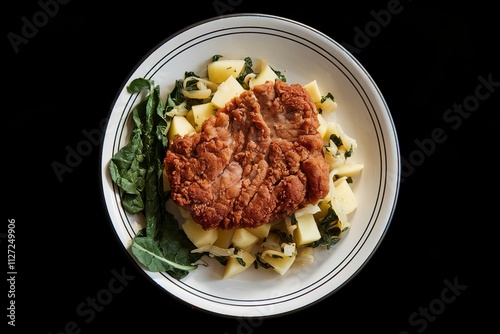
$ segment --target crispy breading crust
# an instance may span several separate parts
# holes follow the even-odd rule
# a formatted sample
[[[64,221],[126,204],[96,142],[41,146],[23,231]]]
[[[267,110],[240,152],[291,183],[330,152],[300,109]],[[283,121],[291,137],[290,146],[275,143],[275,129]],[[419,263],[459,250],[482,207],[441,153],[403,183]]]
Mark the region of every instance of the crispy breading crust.
[[[265,223],[280,219],[311,203],[315,203],[328,194],[329,188],[328,176],[329,168],[322,151],[323,140],[317,130],[318,126],[317,111],[308,92],[299,84],[288,84],[278,80],[274,83],[268,82],[243,93],[229,102],[203,124],[201,132],[183,137],[177,136],[170,145],[164,160],[165,169],[170,183],[172,199],[181,207],[189,211],[193,219],[205,229],[219,228],[224,229],[257,227]]]

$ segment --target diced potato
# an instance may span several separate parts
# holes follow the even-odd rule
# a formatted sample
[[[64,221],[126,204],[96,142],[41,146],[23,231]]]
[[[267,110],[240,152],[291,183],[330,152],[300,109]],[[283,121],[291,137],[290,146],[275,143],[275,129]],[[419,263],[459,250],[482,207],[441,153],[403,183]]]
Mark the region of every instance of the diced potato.
[[[242,261],[243,259],[245,265],[243,265],[239,262],[237,258],[229,257],[229,258],[224,269],[223,278],[224,279],[226,279],[234,276],[242,272],[248,268],[254,263],[255,259],[255,257],[250,253],[243,250],[242,253]]]
[[[266,242],[273,243],[280,245],[281,245],[282,242],[280,236],[277,232],[273,231],[272,231],[266,236],[265,240]]]
[[[256,228],[247,228],[246,230],[253,234],[254,235],[260,240],[262,240],[267,237],[272,226],[272,224],[270,223],[266,223]]]
[[[169,141],[173,141],[173,140],[177,134],[183,136],[191,132],[195,132],[195,129],[187,119],[183,116],[176,115],[172,118],[171,122],[167,137],[168,137]]]
[[[216,229],[204,230],[202,226],[194,221],[193,219],[187,219],[182,225],[182,227],[187,236],[196,247],[199,248],[204,246],[211,245],[215,242],[218,236],[218,230]]]
[[[337,175],[342,176],[351,177],[356,175],[359,174],[364,167],[364,164],[349,162],[347,162],[337,167],[336,168],[337,172],[336,173]]]
[[[328,127],[328,123],[325,119],[321,114],[318,114],[318,120],[320,124],[317,130],[318,130],[318,132],[322,138],[325,138],[325,135]]]
[[[200,133],[203,122],[211,116],[215,114],[216,109],[213,103],[211,102],[192,106],[193,125],[196,131]]]
[[[316,80],[314,80],[305,85],[303,85],[303,89],[304,88],[308,91],[311,96],[313,102],[316,103],[320,103],[322,98],[320,90]]]
[[[324,139],[328,140],[331,136],[333,134],[339,138],[340,138],[340,133],[335,122],[328,122],[327,124],[327,128],[324,137]]]
[[[229,248],[235,229],[225,229],[227,230],[222,229],[218,229],[218,238],[215,240],[214,245],[225,249]]]
[[[192,109],[190,109],[187,113],[185,117],[186,117],[186,118],[193,127],[195,127],[194,114]]]
[[[215,61],[208,64],[208,79],[213,82],[218,83],[218,84],[224,82],[230,75],[236,78],[240,75],[245,65],[245,60],[229,59],[220,59],[217,61]]]
[[[232,75],[219,85],[217,91],[215,92],[211,102],[218,108],[224,107],[226,103],[230,101],[233,98],[240,95],[244,90],[240,83]]]
[[[321,238],[320,232],[319,232],[316,221],[313,214],[305,214],[297,218],[297,227],[294,232],[294,235],[297,246],[306,245],[318,240]]]
[[[265,255],[263,259],[266,262],[273,267],[274,271],[275,271],[281,275],[284,275],[292,265],[294,263],[296,256],[292,256],[274,257],[271,255]]]
[[[234,247],[248,251],[259,241],[259,238],[247,230],[243,228],[239,228],[235,230],[232,238],[231,241]]]
[[[327,114],[333,112],[337,107],[337,102],[336,102],[329,98],[326,98],[325,101],[321,102],[320,101],[319,108],[321,108],[322,112]]]
[[[343,208],[346,215],[352,212],[357,208],[358,204],[357,200],[349,184],[346,180],[346,177],[342,177],[334,182],[335,189],[334,198],[336,198],[339,203]]]
[[[267,82],[267,81],[271,81],[274,82],[274,81],[279,78],[272,68],[268,65],[266,65],[261,72],[257,74],[257,76],[249,80],[249,87],[252,88],[257,85],[263,84]]]

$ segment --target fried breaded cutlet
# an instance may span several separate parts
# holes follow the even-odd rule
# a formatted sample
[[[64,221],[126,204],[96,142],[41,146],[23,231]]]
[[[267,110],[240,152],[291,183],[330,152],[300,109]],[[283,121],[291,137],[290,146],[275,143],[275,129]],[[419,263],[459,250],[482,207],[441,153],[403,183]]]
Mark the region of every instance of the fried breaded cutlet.
[[[277,80],[256,86],[233,99],[202,124],[201,132],[182,136],[177,135],[167,149],[164,164],[170,185],[172,199],[181,207],[190,213],[194,221],[206,229],[252,228],[284,217],[309,204],[314,204],[327,195],[329,190],[329,168],[323,154],[323,140],[317,130],[319,123],[315,106],[308,92],[299,84],[290,84]]]

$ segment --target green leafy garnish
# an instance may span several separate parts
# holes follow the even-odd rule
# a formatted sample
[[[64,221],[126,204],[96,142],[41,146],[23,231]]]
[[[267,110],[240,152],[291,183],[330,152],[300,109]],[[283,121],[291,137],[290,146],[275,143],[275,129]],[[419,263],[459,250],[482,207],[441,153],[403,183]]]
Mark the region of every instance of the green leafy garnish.
[[[112,179],[120,189],[121,202],[127,212],[133,214],[144,214],[146,221],[146,227],[137,233],[133,240],[131,248],[132,252],[136,257],[148,270],[167,272],[174,277],[179,279],[184,277],[197,266],[191,264],[201,258],[201,254],[191,254],[190,250],[194,247],[185,234],[181,231],[175,218],[165,210],[166,197],[163,191],[163,161],[168,141],[166,134],[171,118],[165,116],[166,108],[161,98],[159,86],[154,86],[154,81],[141,78],[132,81],[127,88],[130,93],[148,92],[145,98],[138,103],[132,110],[132,117],[134,124],[130,142],[113,155],[108,168]],[[178,100],[174,92],[169,95],[167,103],[175,104]]]
[[[337,243],[340,239],[341,230],[339,226],[339,220],[337,215],[333,209],[330,204],[327,214],[318,224],[318,227],[320,232],[321,238],[310,245],[314,248],[321,246],[326,246],[327,249],[329,249]]]

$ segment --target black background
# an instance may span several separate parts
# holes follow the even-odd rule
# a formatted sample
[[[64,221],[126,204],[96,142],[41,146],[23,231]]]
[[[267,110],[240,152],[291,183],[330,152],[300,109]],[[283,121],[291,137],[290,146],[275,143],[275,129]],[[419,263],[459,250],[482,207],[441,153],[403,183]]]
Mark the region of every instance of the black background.
[[[309,332],[450,333],[468,328],[485,333],[496,326],[498,287],[494,270],[498,266],[496,241],[497,167],[499,120],[500,71],[498,65],[498,17],[490,3],[477,1],[438,5],[434,2],[400,0],[400,11],[362,44],[355,34],[375,24],[375,15],[396,1],[330,2],[328,6],[315,0],[301,3],[240,0],[204,1],[202,5],[191,1],[172,2],[143,0],[138,2],[61,1],[55,8],[55,0],[4,3],[2,10],[3,35],[2,150],[2,178],[8,187],[3,187],[1,245],[5,269],[7,262],[7,219],[15,219],[16,268],[15,327],[7,325],[8,285],[4,282],[1,294],[2,325],[11,332],[61,333],[74,321],[80,333],[99,333],[111,330],[116,333],[168,333],[176,331],[229,334],[242,333],[296,332],[300,326]],[[136,268],[115,237],[101,199],[99,173],[99,145],[95,145],[71,172],[58,179],[52,165],[55,161],[64,163],[68,147],[73,149],[86,138],[84,132],[98,129],[108,114],[117,92],[131,71],[149,51],[174,33],[196,22],[221,15],[245,12],[264,13],[288,17],[320,30],[339,42],[358,47],[350,50],[376,81],[390,108],[398,134],[403,168],[398,203],[389,229],[381,245],[368,263],[347,285],[325,300],[293,314],[272,318],[246,320],[218,317],[195,309],[163,292]],[[106,287],[114,275],[112,271],[123,272],[132,277],[122,291],[90,319],[77,314],[77,307]],[[51,15],[16,49],[8,36],[22,36],[24,23],[41,17],[42,3],[51,3]],[[458,123],[446,122],[443,117],[452,106],[476,101]],[[447,139],[439,142],[432,139],[434,129],[443,129]],[[410,316],[430,307],[430,318],[418,315],[412,323]],[[480,78],[492,82],[489,91],[482,87]],[[454,295],[446,282],[460,286]],[[477,100],[478,92],[489,96]]]

